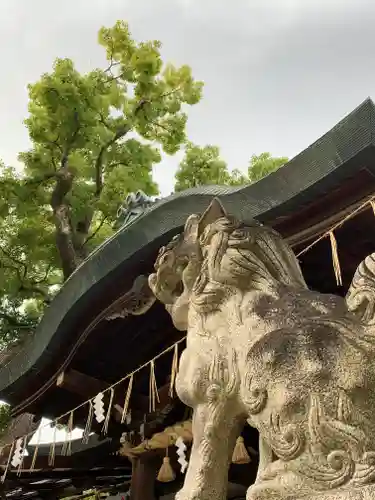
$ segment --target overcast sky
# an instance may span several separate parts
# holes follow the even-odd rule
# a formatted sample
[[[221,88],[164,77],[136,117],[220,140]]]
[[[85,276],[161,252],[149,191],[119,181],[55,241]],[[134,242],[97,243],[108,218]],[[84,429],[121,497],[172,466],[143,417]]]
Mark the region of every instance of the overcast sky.
[[[190,110],[188,129],[189,139],[202,145],[210,143],[220,146],[222,155],[231,168],[245,168],[251,154],[269,151],[275,155],[293,156],[314,141],[368,96],[375,96],[375,0],[80,0],[0,0],[0,45],[2,50],[0,89],[0,156],[8,163],[13,163],[18,152],[28,147],[28,137],[22,122],[27,113],[27,84],[37,80],[42,72],[49,71],[55,57],[71,57],[82,72],[104,64],[103,52],[97,43],[97,32],[102,25],[111,26],[118,18],[127,20],[137,40],[158,39],[163,42],[163,58],[176,64],[190,64],[195,77],[205,82],[204,99]],[[156,178],[164,195],[172,190],[174,173],[178,159],[168,158],[156,168]]]

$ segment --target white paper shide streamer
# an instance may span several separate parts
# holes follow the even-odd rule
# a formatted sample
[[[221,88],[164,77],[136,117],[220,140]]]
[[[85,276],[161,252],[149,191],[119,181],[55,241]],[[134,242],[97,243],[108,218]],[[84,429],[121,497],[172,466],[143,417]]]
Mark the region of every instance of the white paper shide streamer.
[[[18,439],[17,439],[15,444],[13,456],[11,462],[12,467],[16,468],[17,467],[22,463],[24,452],[25,452],[23,444],[24,438],[20,438]]]
[[[104,400],[104,394],[101,392],[97,394],[93,400],[94,413],[96,421],[101,424],[105,419],[104,403],[103,398]]]
[[[184,474],[187,468],[188,464],[187,460],[186,459],[186,453],[187,447],[184,442],[181,436],[176,441],[175,445],[177,448],[178,462],[181,466],[181,473]]]

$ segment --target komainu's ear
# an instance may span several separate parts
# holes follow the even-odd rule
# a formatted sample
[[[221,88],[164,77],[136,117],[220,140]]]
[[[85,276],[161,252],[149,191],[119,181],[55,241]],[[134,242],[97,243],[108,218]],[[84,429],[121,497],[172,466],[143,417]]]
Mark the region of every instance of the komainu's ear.
[[[223,206],[218,198],[214,198],[207,209],[202,215],[199,221],[199,234],[202,234],[205,228],[210,224],[223,217],[227,217],[227,214]]]
[[[185,224],[184,231],[184,235],[183,240],[184,238],[185,243],[192,244],[197,244],[197,243],[199,236],[199,216],[194,214],[190,216],[189,216]]]

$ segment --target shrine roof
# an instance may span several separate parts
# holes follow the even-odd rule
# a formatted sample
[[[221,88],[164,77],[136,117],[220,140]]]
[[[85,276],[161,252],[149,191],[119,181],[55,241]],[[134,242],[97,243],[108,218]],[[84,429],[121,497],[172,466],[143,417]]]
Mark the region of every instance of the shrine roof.
[[[34,337],[19,353],[0,368],[0,398],[18,405],[29,389],[36,393],[48,377],[52,377],[58,370],[57,363],[71,359],[71,346],[76,342],[84,328],[95,318],[95,314],[131,286],[132,281],[140,274],[147,274],[151,271],[157,250],[182,228],[189,214],[203,212],[213,197],[219,197],[229,213],[243,220],[254,218],[273,226],[294,244],[311,238],[315,219],[329,219],[375,192],[375,105],[371,99],[367,99],[328,132],[278,170],[254,184],[240,187],[208,186],[183,191],[158,201],[130,224],[121,228],[85,261],[68,280],[46,311]]]

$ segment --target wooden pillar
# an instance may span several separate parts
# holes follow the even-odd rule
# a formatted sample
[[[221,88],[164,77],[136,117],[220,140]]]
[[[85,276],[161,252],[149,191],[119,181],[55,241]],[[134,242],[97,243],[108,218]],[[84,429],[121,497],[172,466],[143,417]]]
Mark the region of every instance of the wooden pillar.
[[[155,488],[155,482],[157,474],[157,466],[160,464],[156,457],[148,456],[141,456],[136,458],[132,459],[132,473],[130,493],[130,500],[155,500],[155,496],[154,492]]]

